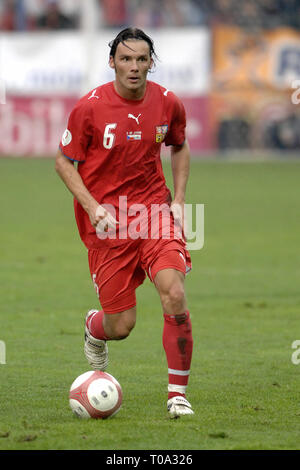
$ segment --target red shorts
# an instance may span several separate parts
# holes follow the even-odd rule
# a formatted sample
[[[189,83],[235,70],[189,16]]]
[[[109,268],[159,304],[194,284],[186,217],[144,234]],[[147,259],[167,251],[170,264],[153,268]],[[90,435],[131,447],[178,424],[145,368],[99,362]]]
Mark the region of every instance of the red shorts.
[[[136,306],[136,297],[135,292],[136,288],[144,282],[147,274],[152,283],[157,273],[157,272],[163,269],[172,268],[185,273],[191,269],[191,260],[189,252],[185,249],[185,243],[179,239],[139,239],[135,240],[123,240],[123,243],[109,245],[104,243],[102,249],[90,249],[88,253],[90,271],[99,300],[105,313],[112,314],[121,312]]]

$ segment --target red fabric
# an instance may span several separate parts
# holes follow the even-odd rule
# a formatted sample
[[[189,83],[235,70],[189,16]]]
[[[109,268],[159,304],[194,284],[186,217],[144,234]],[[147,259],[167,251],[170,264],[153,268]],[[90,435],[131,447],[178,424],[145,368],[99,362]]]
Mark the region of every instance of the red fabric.
[[[191,266],[191,261],[189,253],[185,247],[185,243],[179,239],[139,239],[135,240],[129,240],[119,241],[119,245],[103,244],[102,249],[90,249],[88,253],[90,272],[96,289],[99,295],[99,299],[102,307],[105,313],[119,313],[136,305],[135,289],[144,282],[147,273],[151,281],[153,281],[157,272],[162,269],[169,268],[173,268],[185,273]]]
[[[95,89],[80,100],[71,113],[68,122],[68,134],[60,143],[60,149],[67,158],[79,162],[78,169],[85,185],[93,196],[101,205],[108,204],[114,208],[117,221],[119,217],[119,197],[126,197],[128,208],[134,204],[142,204],[149,208],[151,204],[163,204],[170,200],[170,192],[165,183],[160,156],[160,150],[162,142],[168,145],[182,145],[185,140],[185,132],[186,120],[184,107],[176,95],[155,83],[148,81],[144,98],[137,101],[123,99],[116,92],[112,81]],[[76,219],[80,235],[87,248],[102,247],[102,242],[97,236],[87,214],[76,200],[74,202]]]

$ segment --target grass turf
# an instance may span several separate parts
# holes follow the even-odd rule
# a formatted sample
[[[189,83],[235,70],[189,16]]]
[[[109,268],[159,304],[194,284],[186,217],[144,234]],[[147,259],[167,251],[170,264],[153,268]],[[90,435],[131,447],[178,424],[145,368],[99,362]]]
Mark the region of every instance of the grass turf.
[[[86,251],[78,236],[73,214],[72,198],[53,170],[53,159],[0,159],[0,177],[2,198],[0,244],[1,256],[0,339],[6,344],[6,364],[0,364],[0,449],[234,449],[299,449],[300,414],[299,403],[299,387],[300,367],[291,363],[292,341],[300,339],[299,324],[300,292],[299,287],[300,271],[299,162],[280,161],[260,163],[215,161],[193,162],[186,202],[205,204],[205,242],[203,250],[191,252],[194,271],[187,277],[186,286],[193,326],[194,350],[188,397],[193,404],[195,416],[172,421],[167,418],[166,409],[167,372],[162,342],[162,318],[158,296],[148,280],[137,290],[138,318],[136,327],[126,341],[110,342],[110,372],[120,381],[124,394],[123,408],[113,419],[102,421],[80,421],[72,414],[68,404],[68,390],[75,377],[90,369],[83,354],[83,320],[86,310],[98,305],[89,274]],[[164,162],[167,179],[171,183],[170,164]]]

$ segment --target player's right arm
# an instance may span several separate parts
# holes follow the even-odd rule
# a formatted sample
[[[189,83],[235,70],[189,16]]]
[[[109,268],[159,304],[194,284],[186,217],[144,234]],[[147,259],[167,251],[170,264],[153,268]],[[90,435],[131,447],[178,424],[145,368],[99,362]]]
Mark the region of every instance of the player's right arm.
[[[69,190],[85,210],[88,213],[91,223],[95,228],[102,219],[108,215],[106,210],[98,203],[90,193],[84,184],[80,175],[74,165],[72,161],[65,157],[59,148],[56,156],[55,169]]]
[[[87,213],[93,227],[97,228],[99,221],[106,231],[108,227],[115,226],[116,221],[95,199],[91,194],[85,185],[77,169],[74,165],[74,161],[79,163],[85,161],[88,147],[93,134],[93,125],[92,110],[90,102],[84,96],[76,105],[69,116],[68,127],[63,134],[56,157],[55,167],[56,171],[72,194]]]

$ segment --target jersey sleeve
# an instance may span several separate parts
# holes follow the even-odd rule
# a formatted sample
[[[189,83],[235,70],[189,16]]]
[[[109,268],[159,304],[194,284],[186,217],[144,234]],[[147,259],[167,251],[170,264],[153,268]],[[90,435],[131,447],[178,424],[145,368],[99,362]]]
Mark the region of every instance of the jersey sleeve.
[[[92,119],[91,108],[81,101],[79,101],[70,114],[68,121],[67,129],[65,130],[61,139],[59,147],[64,156],[73,161],[81,162],[85,161],[87,150],[92,138]]]
[[[173,104],[171,114],[170,128],[169,129],[164,142],[166,146],[174,145],[175,146],[181,146],[184,144],[186,136],[185,134],[186,130],[186,114],[185,109],[182,103],[176,95],[172,94],[173,100]]]

